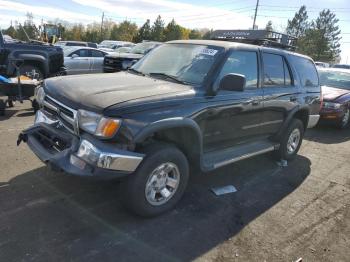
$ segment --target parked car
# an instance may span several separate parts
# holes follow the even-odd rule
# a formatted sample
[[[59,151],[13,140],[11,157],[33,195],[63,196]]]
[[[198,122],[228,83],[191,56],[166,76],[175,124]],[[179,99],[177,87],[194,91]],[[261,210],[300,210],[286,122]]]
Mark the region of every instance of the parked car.
[[[131,47],[135,46],[135,44],[130,42],[122,41],[117,41],[107,40],[103,40],[98,46],[98,48],[106,52],[113,52],[117,49],[121,47]]]
[[[78,74],[101,73],[103,72],[103,63],[104,57],[107,53],[101,50],[93,48],[76,46],[74,47],[68,47],[64,49],[64,64],[66,68],[68,75]]]
[[[111,53],[105,56],[104,63],[104,72],[108,72],[108,73],[121,71],[122,70],[126,70],[129,68],[139,60],[146,54],[153,49],[162,44],[159,42],[144,42],[138,44],[132,48],[130,49],[128,53]]]
[[[122,188],[126,207],[139,215],[154,216],[169,210],[179,201],[185,190],[189,176],[190,165],[206,172],[254,156],[273,151],[276,157],[288,160],[294,159],[301,145],[306,128],[314,126],[319,119],[320,101],[320,88],[318,76],[314,63],[309,57],[278,49],[223,41],[199,40],[183,40],[168,42],[156,48],[126,72],[58,78],[47,80],[37,95],[42,107],[36,116],[35,125],[19,134],[19,143],[25,140],[38,157],[50,166],[74,175],[101,178],[124,178]]]
[[[337,64],[332,66],[334,67],[332,68],[346,69],[350,69],[350,65],[344,64]]]
[[[334,124],[340,128],[348,127],[349,123],[350,115],[350,71],[345,69],[336,69],[331,68],[327,69],[319,69],[320,82],[322,86],[323,101],[323,105],[320,113],[321,117],[321,122],[325,122]]]
[[[315,64],[317,67],[327,68],[330,67],[329,63],[322,62],[316,61]]]
[[[55,46],[67,47],[74,46],[82,46],[87,47],[96,48],[99,46],[95,43],[90,42],[76,41],[57,41],[59,42],[55,43]]]
[[[42,79],[47,77],[65,74],[65,70],[63,64],[63,52],[62,48],[53,46],[36,41],[30,42],[25,42],[13,39],[7,37],[4,39],[0,29],[0,75],[13,76],[17,73],[13,62],[15,59],[19,59],[23,60],[23,64],[20,68],[20,73],[24,75],[30,74],[34,71],[38,74],[38,78]]]

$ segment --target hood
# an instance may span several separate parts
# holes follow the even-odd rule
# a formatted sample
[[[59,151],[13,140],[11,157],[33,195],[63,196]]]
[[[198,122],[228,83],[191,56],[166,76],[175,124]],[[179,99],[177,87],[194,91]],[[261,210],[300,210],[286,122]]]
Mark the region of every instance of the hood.
[[[133,59],[140,59],[144,56],[143,54],[127,53],[119,53],[115,52],[115,53],[107,55],[106,57],[120,58]]]
[[[83,108],[89,110],[100,112],[109,107],[118,104],[135,100],[142,103],[142,101],[156,99],[164,95],[171,96],[194,92],[191,86],[184,85],[156,79],[140,76],[125,72],[119,72],[121,73],[105,74],[75,75],[52,78],[45,80],[45,92],[57,100],[75,109]]]
[[[342,89],[326,86],[322,86],[322,93],[324,101],[334,101],[346,95],[350,95],[350,90]]]

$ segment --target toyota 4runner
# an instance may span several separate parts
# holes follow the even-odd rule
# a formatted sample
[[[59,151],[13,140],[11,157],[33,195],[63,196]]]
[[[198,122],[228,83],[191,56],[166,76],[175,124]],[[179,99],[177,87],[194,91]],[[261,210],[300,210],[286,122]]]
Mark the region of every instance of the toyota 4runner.
[[[154,216],[171,209],[179,200],[185,191],[191,167],[196,167],[205,172],[257,155],[273,151],[279,159],[292,160],[299,150],[306,128],[314,126],[318,121],[321,101],[318,75],[313,61],[308,57],[280,49],[224,41],[202,40],[171,41],[155,49],[133,66],[129,71],[112,74],[73,76],[48,79],[38,91],[37,98],[41,106],[36,116],[34,125],[20,134],[18,142],[25,141],[39,158],[53,168],[78,176],[102,178],[122,178],[126,207],[135,213],[146,216]]]

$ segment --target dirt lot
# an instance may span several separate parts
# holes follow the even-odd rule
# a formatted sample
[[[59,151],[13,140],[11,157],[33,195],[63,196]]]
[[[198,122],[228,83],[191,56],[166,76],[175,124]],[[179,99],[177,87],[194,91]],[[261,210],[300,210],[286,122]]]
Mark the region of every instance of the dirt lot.
[[[0,261],[191,261],[294,261],[302,257],[304,261],[350,261],[350,130],[340,131],[326,127],[309,130],[298,158],[282,169],[268,156],[261,156],[223,168],[209,175],[195,174],[184,198],[174,211],[157,218],[143,219],[130,215],[121,206],[117,182],[99,182],[81,179],[49,171],[30,151],[24,143],[16,148],[16,139],[19,132],[33,122],[33,114],[28,110],[29,102],[7,111],[7,116],[0,119]],[[210,187],[231,184],[237,187],[238,192],[218,197],[209,191]]]

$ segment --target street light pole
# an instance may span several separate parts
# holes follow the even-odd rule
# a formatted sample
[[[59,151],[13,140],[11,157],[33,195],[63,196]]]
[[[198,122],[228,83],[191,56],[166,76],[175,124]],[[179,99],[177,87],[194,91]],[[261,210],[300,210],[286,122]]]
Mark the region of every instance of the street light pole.
[[[255,26],[257,14],[259,4],[259,0],[257,0],[255,11],[254,19],[253,24],[253,30],[255,30]]]

